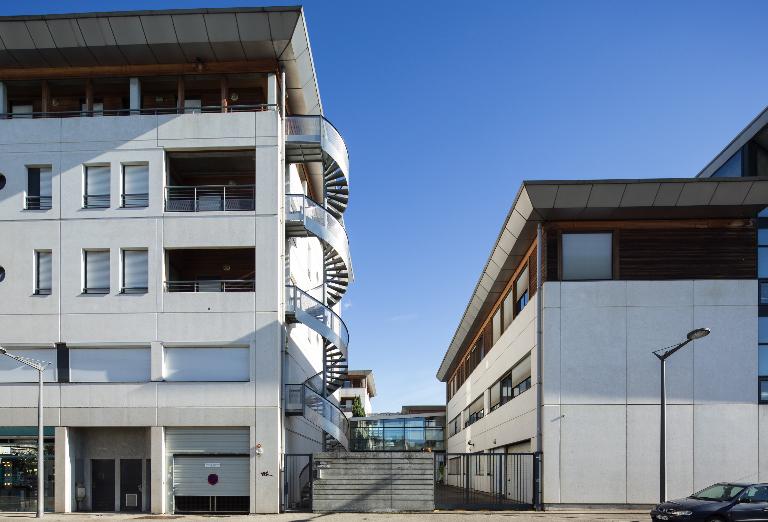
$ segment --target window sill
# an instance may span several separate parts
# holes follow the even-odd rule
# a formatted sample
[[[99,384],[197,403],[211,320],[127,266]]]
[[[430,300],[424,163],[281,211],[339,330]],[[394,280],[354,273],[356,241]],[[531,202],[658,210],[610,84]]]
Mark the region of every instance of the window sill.
[[[139,288],[123,288],[120,290],[120,294],[123,295],[144,295],[148,293],[148,288],[146,287],[141,287]]]
[[[46,297],[52,295],[52,290],[42,289],[38,289],[40,290],[35,290],[33,294],[35,296]]]
[[[83,289],[81,293],[81,295],[108,295],[110,291],[110,289],[106,288],[108,289]]]

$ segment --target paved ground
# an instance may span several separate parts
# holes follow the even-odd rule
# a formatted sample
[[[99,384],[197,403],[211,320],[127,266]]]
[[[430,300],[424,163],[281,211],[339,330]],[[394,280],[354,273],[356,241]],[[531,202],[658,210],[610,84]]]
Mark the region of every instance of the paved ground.
[[[294,513],[275,515],[227,516],[135,515],[107,514],[46,514],[44,520],[54,522],[73,522],[83,520],[101,521],[106,522],[154,520],[177,520],[181,522],[197,522],[219,520],[223,522],[257,521],[272,522],[302,522],[306,521],[327,522],[377,522],[396,519],[409,520],[413,522],[462,522],[471,519],[481,522],[532,522],[613,521],[650,521],[648,511],[594,511],[586,512],[564,511],[542,513],[536,512],[507,511],[501,512],[464,512],[460,511],[408,514],[335,513],[329,514]],[[0,521],[22,521],[35,518],[34,514],[22,513],[0,513]]]

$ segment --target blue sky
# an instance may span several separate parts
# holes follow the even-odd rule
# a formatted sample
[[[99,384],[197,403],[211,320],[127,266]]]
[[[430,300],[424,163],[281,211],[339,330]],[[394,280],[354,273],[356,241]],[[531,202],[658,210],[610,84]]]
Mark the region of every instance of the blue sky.
[[[351,1],[311,0],[304,3],[325,112],[345,136],[351,155],[351,194],[347,216],[357,280],[347,295],[344,316],[351,332],[351,368],[374,369],[379,395],[374,401],[376,411],[398,410],[402,404],[443,403],[446,392],[434,376],[522,179],[685,177],[694,175],[768,103],[768,40],[765,36],[768,2],[659,1],[627,2],[604,1],[562,2],[534,1]],[[109,1],[31,1],[1,4],[0,14],[262,5],[256,2],[155,0]]]

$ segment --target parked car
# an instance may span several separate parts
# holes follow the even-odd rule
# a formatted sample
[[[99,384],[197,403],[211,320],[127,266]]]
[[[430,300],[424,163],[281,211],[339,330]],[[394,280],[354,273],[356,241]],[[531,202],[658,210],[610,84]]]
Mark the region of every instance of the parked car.
[[[652,521],[683,521],[726,522],[757,521],[768,521],[768,484],[740,483],[717,483],[702,490],[686,498],[668,501],[656,506],[650,513]]]

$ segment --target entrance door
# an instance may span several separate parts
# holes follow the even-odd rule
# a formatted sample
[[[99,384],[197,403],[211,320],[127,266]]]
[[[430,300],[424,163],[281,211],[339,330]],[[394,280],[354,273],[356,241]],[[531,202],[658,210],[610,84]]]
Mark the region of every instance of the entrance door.
[[[120,459],[120,511],[141,511],[142,501],[142,463],[141,459]]]
[[[92,479],[92,485],[91,490],[92,498],[92,511],[112,512],[116,510],[115,497],[115,461],[112,459],[91,459]]]

